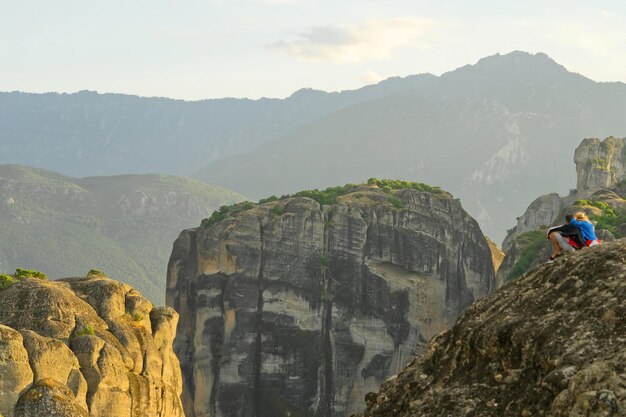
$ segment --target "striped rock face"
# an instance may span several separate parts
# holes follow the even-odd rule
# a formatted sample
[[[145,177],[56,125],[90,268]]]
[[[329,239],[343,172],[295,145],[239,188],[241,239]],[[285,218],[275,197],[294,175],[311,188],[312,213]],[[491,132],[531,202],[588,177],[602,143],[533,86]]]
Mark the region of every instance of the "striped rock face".
[[[363,397],[400,369],[434,335],[449,327],[461,312],[475,300],[489,294],[495,283],[490,249],[477,224],[452,197],[410,190],[396,191],[391,205],[389,195],[377,189],[365,188],[339,198],[336,204],[322,206],[309,198],[295,198],[259,205],[204,228],[184,230],[175,244],[170,261],[167,286],[167,304],[181,314],[175,345],[184,376],[183,402],[187,417],[284,416],[347,416],[364,408]]]

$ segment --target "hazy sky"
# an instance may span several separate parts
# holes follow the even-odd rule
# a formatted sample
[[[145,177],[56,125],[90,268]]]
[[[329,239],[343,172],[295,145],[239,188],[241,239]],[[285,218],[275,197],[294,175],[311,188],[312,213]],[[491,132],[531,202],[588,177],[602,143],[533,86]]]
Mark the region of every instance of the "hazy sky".
[[[626,2],[622,0],[571,1],[529,0],[524,1],[488,0],[460,1],[378,0],[89,0],[0,0],[0,91],[66,91],[91,90],[192,99],[220,97],[284,97],[305,86],[329,91],[356,88],[392,76],[430,72],[438,75],[488,55],[516,50],[546,53],[569,69],[599,81],[626,81]]]

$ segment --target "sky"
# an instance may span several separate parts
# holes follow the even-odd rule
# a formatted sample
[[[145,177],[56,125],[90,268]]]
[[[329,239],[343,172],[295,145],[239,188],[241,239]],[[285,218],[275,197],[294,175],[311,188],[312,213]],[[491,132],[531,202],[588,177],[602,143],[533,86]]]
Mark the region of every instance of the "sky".
[[[287,97],[302,87],[333,91],[353,89],[390,77],[424,73],[441,74],[490,55],[518,50],[546,53],[568,69],[598,81],[626,81],[626,2],[613,0],[578,1],[544,0],[509,1],[503,0],[448,1],[394,0],[80,0],[0,0],[0,91],[63,92],[90,90],[193,100],[224,97]]]

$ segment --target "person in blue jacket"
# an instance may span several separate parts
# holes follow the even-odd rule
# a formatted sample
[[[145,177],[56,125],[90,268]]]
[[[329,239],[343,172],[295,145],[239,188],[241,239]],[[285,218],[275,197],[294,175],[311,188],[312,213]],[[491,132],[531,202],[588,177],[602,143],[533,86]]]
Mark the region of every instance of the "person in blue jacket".
[[[582,233],[583,237],[586,246],[594,246],[600,244],[597,238],[595,233],[595,229],[593,225],[590,221],[586,213],[582,212],[578,212],[574,214],[574,218],[569,223],[574,226],[579,227]]]

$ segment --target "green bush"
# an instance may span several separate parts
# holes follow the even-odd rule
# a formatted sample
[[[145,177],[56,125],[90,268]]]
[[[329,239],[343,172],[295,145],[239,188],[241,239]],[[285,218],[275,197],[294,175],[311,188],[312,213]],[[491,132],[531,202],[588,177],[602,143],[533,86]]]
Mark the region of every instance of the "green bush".
[[[143,316],[137,313],[134,313],[132,319],[137,322],[137,321],[141,321],[145,318]]]
[[[546,233],[543,231],[532,231],[521,234],[516,239],[524,248],[512,268],[507,277],[507,281],[513,280],[518,278],[528,271],[533,262],[541,255],[541,251],[545,247],[546,241]]]
[[[259,200],[259,204],[263,204],[271,202],[278,201],[279,199],[277,196],[273,195],[269,197],[264,199]]]
[[[12,276],[4,274],[0,274],[0,291],[5,290],[15,283],[16,279]]]
[[[209,218],[203,219],[201,223],[201,227],[206,229],[211,227],[218,222],[238,213],[249,210],[255,207],[257,205],[249,201],[247,201],[228,206],[222,206],[217,210],[213,212]]]
[[[581,206],[590,206],[595,207],[601,210],[603,214],[597,215],[590,215],[590,220],[597,222],[595,228],[607,230],[613,234],[617,238],[623,237],[616,227],[626,223],[626,213],[622,213],[616,210],[606,203],[601,201],[579,200],[574,203]]]
[[[91,269],[87,274],[87,276],[106,276],[106,274],[99,270],[95,269]]]
[[[322,267],[327,268],[330,266],[330,260],[331,262],[330,255],[326,253],[322,253],[320,256],[320,263]]]
[[[450,195],[439,187],[435,186],[431,186],[423,183],[406,181],[400,180],[381,180],[374,178],[368,179],[368,185],[374,185],[380,188],[384,191],[392,190],[409,189],[419,191],[427,192],[439,195]]]
[[[284,206],[279,203],[279,204],[274,205],[271,210],[272,214],[273,214],[277,216],[281,216],[286,213],[286,210]]]
[[[393,207],[397,209],[401,209],[405,208],[405,206],[401,199],[395,196],[389,196],[387,199],[387,200]]]
[[[28,278],[35,278],[43,280],[47,280],[47,276],[41,272],[40,271],[23,269],[21,268],[17,268],[16,270],[15,277],[19,279]]]

